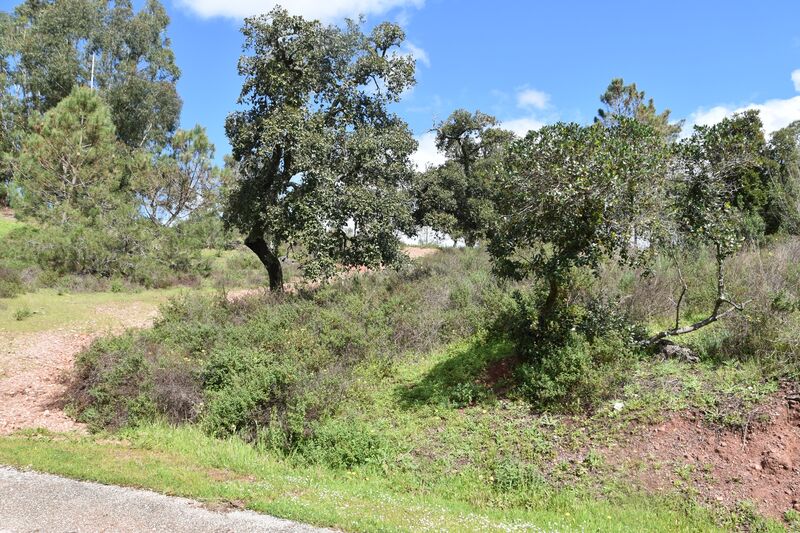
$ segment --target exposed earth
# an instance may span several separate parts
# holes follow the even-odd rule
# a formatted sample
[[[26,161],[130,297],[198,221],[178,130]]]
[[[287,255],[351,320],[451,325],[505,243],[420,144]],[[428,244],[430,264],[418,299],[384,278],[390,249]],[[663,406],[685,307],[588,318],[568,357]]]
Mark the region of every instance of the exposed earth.
[[[690,413],[676,415],[660,424],[646,428],[626,441],[605,451],[606,460],[639,486],[654,491],[678,488],[698,494],[701,499],[733,508],[738,501],[747,500],[755,504],[760,513],[780,520],[789,509],[800,512],[800,395],[788,388],[773,395],[770,400],[752,412],[748,426],[742,432],[722,431],[701,422],[701,417]]]
[[[91,324],[74,324],[64,328],[26,333],[11,333],[0,331],[0,435],[8,434],[21,429],[43,428],[53,431],[84,431],[84,427],[67,416],[63,410],[63,399],[76,355],[90,344],[97,337],[108,334],[120,333],[127,328],[142,328],[149,327],[157,315],[157,308],[151,304],[135,302],[128,304],[102,305],[94,308],[94,316],[102,316],[111,327],[102,331],[92,331]]]

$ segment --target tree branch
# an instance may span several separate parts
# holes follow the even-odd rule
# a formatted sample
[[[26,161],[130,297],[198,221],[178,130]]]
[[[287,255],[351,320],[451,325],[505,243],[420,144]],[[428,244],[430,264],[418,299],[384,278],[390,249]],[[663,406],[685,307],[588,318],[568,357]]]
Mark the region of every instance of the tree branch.
[[[735,303],[725,294],[725,281],[723,265],[724,259],[720,244],[716,243],[717,278],[717,296],[711,313],[706,318],[685,326],[680,327],[680,306],[688,289],[676,259],[676,265],[682,286],[681,293],[676,303],[676,318],[674,327],[655,334],[646,341],[646,345],[652,345],[667,337],[681,335],[693,332],[721,319],[735,311],[742,311],[751,300],[740,303]],[[724,303],[730,306],[725,311],[720,312]]]

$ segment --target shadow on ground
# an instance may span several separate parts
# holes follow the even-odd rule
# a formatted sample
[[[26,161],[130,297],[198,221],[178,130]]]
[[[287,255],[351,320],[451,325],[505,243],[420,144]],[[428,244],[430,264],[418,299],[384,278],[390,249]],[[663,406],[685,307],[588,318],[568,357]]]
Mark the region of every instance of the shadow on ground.
[[[407,408],[412,408],[424,405],[440,405],[450,407],[459,407],[495,401],[498,397],[506,394],[513,386],[514,372],[521,361],[514,355],[510,344],[494,341],[477,341],[451,350],[450,357],[436,365],[416,383],[399,387],[398,392],[401,405]]]

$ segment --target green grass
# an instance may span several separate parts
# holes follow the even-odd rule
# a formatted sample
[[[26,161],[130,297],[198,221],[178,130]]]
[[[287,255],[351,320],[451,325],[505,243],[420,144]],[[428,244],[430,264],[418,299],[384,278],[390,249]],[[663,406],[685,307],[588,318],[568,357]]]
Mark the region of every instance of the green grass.
[[[0,463],[105,483],[132,486],[219,503],[235,502],[253,510],[317,525],[338,527],[348,531],[511,531],[532,530],[561,531],[721,531],[706,511],[673,499],[632,495],[623,499],[593,500],[576,491],[558,490],[542,495],[540,502],[527,508],[491,508],[453,499],[438,493],[404,493],[398,490],[392,477],[379,472],[361,471],[337,471],[319,467],[300,467],[287,460],[275,458],[235,439],[213,440],[192,427],[176,428],[155,424],[124,434],[124,441],[37,434],[19,435],[0,439]]]
[[[21,226],[21,223],[14,219],[0,216],[0,240],[11,231],[16,228]]]
[[[251,252],[239,250],[228,250],[218,254],[211,250],[205,250],[204,255],[212,259],[212,276],[204,280],[199,288],[189,288],[180,286],[163,289],[111,292],[85,292],[73,293],[47,288],[40,289],[35,292],[24,293],[13,298],[0,298],[0,333],[28,333],[66,327],[74,327],[82,331],[103,331],[118,324],[111,314],[98,313],[97,308],[118,307],[122,310],[135,307],[138,313],[156,308],[179,294],[190,292],[212,293],[224,285],[227,290],[262,286],[261,279],[265,277],[263,268]],[[246,264],[248,268],[239,270],[236,276],[221,277],[232,264]],[[0,237],[2,237],[2,225],[6,219],[0,218]],[[19,313],[26,315],[22,321],[15,318]]]
[[[138,292],[118,292],[61,294],[53,289],[42,289],[34,293],[26,293],[10,299],[0,299],[0,332],[9,333],[28,333],[66,327],[75,327],[82,331],[102,331],[117,324],[113,315],[98,312],[98,307],[117,306],[123,313],[127,306],[138,306],[140,314],[142,309],[153,309],[187,288],[171,288],[171,289],[149,290]],[[16,314],[27,311],[31,314],[23,320],[16,320]]]
[[[501,395],[480,382],[488,367],[511,355],[508,345],[487,342],[478,337],[426,355],[411,355],[388,372],[379,366],[363,366],[357,379],[357,393],[317,430],[325,435],[374,435],[381,451],[367,462],[346,468],[330,466],[330,449],[306,450],[304,454],[284,454],[265,443],[250,445],[237,438],[213,439],[194,426],[173,427],[156,421],[112,436],[76,437],[33,432],[0,439],[0,463],[105,483],[139,487],[216,503],[235,502],[253,510],[309,523],[355,531],[509,531],[524,530],[569,531],[721,531],[737,522],[733,515],[705,510],[681,494],[645,495],[626,485],[602,464],[602,458],[589,450],[584,461],[564,462],[560,453],[581,451],[624,436],[632,421],[646,419],[648,415],[710,402],[715,394],[749,388],[758,378],[749,367],[690,367],[674,362],[639,364],[635,382],[642,385],[624,391],[626,409],[620,414],[603,408],[590,419],[534,415],[524,401]],[[649,385],[659,392],[643,396]],[[463,383],[473,383],[468,392],[463,389]]]

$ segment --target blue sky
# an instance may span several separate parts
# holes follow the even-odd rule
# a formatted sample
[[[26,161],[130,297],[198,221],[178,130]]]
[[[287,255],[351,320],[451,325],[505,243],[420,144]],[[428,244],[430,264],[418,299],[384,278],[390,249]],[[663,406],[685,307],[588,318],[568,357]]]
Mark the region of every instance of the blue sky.
[[[497,116],[508,127],[519,131],[557,120],[591,121],[599,104],[598,98],[613,76],[634,82],[656,101],[657,108],[670,108],[675,119],[685,118],[688,124],[714,122],[738,109],[759,105],[768,131],[800,118],[800,1],[684,1],[657,2],[611,1],[564,1],[560,2],[443,0],[288,0],[282,3],[289,11],[335,23],[345,16],[366,13],[370,25],[385,19],[402,23],[410,43],[406,50],[418,56],[417,86],[397,108],[421,140],[419,163],[436,160],[428,130],[455,108],[479,109]],[[182,73],[178,88],[184,101],[182,124],[186,128],[198,123],[206,126],[220,156],[229,150],[223,128],[225,115],[233,109],[241,84],[235,70],[242,40],[238,30],[243,16],[267,11],[276,3],[268,0],[163,0],[172,19],[169,33]]]

